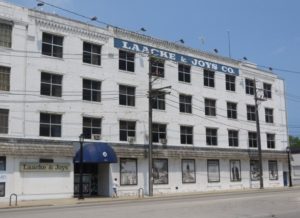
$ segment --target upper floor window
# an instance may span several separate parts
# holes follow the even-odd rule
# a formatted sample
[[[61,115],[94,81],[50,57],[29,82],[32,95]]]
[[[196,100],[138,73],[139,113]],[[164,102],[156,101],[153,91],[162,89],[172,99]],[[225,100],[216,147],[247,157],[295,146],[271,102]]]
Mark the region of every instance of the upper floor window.
[[[83,117],[83,133],[85,138],[89,139],[93,139],[93,135],[101,135],[101,118],[87,117]]]
[[[226,90],[231,91],[235,91],[235,84],[236,76],[226,74]]]
[[[215,72],[213,71],[208,70],[204,69],[204,86],[211,87],[215,87]]]
[[[134,121],[120,121],[120,141],[128,141],[128,137],[130,137],[135,138],[135,137],[136,122]]]
[[[61,137],[61,121],[62,115],[56,114],[44,113],[40,113],[40,136],[55,137]]]
[[[265,108],[265,122],[268,123],[273,123],[274,121],[273,113],[273,109],[271,108]]]
[[[180,126],[180,132],[181,144],[193,144],[193,127],[189,126]]]
[[[179,98],[179,102],[180,112],[187,113],[192,113],[192,96],[188,95],[180,94]]]
[[[217,134],[217,129],[215,128],[206,128],[206,143],[207,145],[211,145],[215,146],[218,145]]]
[[[8,127],[9,125],[8,126],[9,121],[8,123],[9,119],[9,110],[5,109],[0,109],[0,134],[8,134]]]
[[[237,119],[237,103],[229,102],[227,102],[227,117],[231,119]]]
[[[272,98],[272,85],[267,83],[263,83],[264,97],[267,98]]]
[[[5,171],[6,169],[6,157],[4,156],[0,156],[0,171]]]
[[[161,110],[165,110],[165,93],[163,92],[156,92],[156,93],[152,95],[152,108],[155,109]]]
[[[179,64],[178,65],[178,80],[183,82],[190,83],[191,81],[191,72],[190,74],[191,67],[189,65]]]
[[[62,58],[63,56],[63,37],[61,36],[56,35],[47,33],[43,33],[42,40],[42,54],[45,55]]]
[[[83,42],[83,62],[86,63],[96,65],[101,65],[101,45],[92,44],[87,42]]]
[[[257,133],[255,132],[248,132],[248,138],[249,148],[257,148]]]
[[[271,134],[267,133],[266,135],[267,139],[267,148],[271,149],[275,149],[275,134]]]
[[[228,130],[228,136],[229,146],[232,147],[237,147],[239,146],[238,135],[238,131],[236,130]]]
[[[3,91],[10,91],[10,68],[8,67],[0,66],[0,90]]]
[[[132,72],[136,71],[135,70],[135,53],[130,52],[122,50],[119,50],[119,69],[122,70]]]
[[[61,75],[53,74],[42,72],[41,75],[41,87],[40,94],[43,95],[49,96],[60,97],[62,96],[62,77]]]
[[[120,85],[119,88],[119,104],[122,105],[131,106],[135,106],[135,87]]]
[[[253,95],[254,95],[254,80],[252,79],[245,79],[246,86],[245,87],[246,94]]]
[[[150,60],[150,64],[151,74],[154,76],[160,77],[164,77],[164,61],[163,59],[155,58],[151,58]]]
[[[0,21],[0,46],[3,47],[11,48],[12,44],[12,25],[10,24],[5,23]]]
[[[160,142],[160,139],[166,139],[167,136],[166,131],[166,124],[153,123],[152,126],[152,138],[153,142],[157,143]]]
[[[247,120],[252,121],[256,121],[256,113],[255,106],[251,105],[247,105]]]
[[[216,100],[212,99],[207,99],[206,97],[205,102],[205,115],[212,116],[216,116]]]
[[[83,100],[90,101],[101,102],[101,82],[99,81],[84,79],[83,80]]]

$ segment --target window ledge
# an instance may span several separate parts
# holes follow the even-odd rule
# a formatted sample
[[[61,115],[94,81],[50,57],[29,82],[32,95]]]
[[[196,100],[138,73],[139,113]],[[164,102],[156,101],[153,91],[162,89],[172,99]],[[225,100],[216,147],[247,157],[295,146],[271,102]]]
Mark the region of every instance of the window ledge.
[[[63,101],[66,100],[61,97],[52,96],[44,95],[40,95],[41,98],[45,98],[53,100]]]
[[[212,87],[203,85],[203,88],[207,88],[212,90],[216,90],[216,87]]]
[[[192,83],[191,82],[179,81],[178,79],[178,83],[181,84],[188,85],[192,86]]]
[[[62,58],[51,56],[46,55],[42,54],[40,55],[44,58],[49,58],[55,60],[65,61],[63,57]]]
[[[122,105],[119,104],[118,106],[121,108],[134,109],[136,109],[136,106]]]
[[[99,105],[103,105],[102,101],[98,102],[99,101],[93,101],[83,100],[81,99],[83,103],[87,103]]]
[[[100,68],[100,69],[104,67],[101,65],[90,64],[88,63],[82,62],[82,65],[85,66],[91,67]]]
[[[132,75],[136,75],[136,74],[135,70],[134,72],[122,70],[119,69],[118,71],[121,73],[131,74]]]

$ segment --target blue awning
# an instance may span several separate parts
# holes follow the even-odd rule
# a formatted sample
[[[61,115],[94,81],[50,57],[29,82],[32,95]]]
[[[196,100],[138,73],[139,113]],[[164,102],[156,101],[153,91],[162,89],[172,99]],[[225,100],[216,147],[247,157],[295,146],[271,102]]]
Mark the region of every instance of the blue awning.
[[[106,143],[103,143],[100,142],[96,143],[84,143],[83,146],[83,163],[117,163],[117,157],[115,152],[111,146]],[[80,161],[80,146],[76,153],[74,160],[74,163],[79,163]]]

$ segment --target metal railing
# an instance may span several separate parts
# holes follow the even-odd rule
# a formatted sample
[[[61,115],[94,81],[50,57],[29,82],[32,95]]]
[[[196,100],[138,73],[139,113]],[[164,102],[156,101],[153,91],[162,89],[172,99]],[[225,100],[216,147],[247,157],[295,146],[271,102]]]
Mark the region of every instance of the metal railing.
[[[13,193],[10,195],[9,204],[9,206],[12,206],[12,197],[15,196],[15,206],[17,206],[17,197],[18,199],[17,194]]]

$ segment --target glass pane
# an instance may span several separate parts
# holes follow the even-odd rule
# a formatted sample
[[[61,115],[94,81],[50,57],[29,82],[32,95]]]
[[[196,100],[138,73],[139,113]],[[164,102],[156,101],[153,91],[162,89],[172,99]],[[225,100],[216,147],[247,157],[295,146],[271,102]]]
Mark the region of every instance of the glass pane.
[[[50,136],[50,125],[40,124],[40,136]]]
[[[51,85],[49,84],[43,84],[42,82],[41,87],[41,95],[45,95],[50,96]]]
[[[83,55],[83,62],[86,63],[91,63],[91,54],[89,53],[84,52]]]
[[[53,44],[52,43],[52,35],[47,33],[43,33],[42,41],[45,42]]]
[[[62,77],[63,76],[59,75],[52,74],[52,83],[59,84],[61,85],[62,83]]]
[[[62,47],[54,46],[53,47],[53,56],[56,57],[62,58],[63,54],[63,48]]]
[[[94,91],[92,93],[92,101],[100,102],[101,100],[101,96],[100,92]]]
[[[61,124],[61,115],[53,115],[52,113],[51,118],[51,123],[54,124]]]
[[[91,52],[91,44],[86,42],[84,42],[83,45],[83,51]]]
[[[62,46],[63,44],[63,37],[59,36],[53,36],[53,44]]]
[[[100,54],[101,52],[101,46],[95,45],[92,46],[92,51],[93,53]]]
[[[92,122],[91,118],[85,117],[83,117],[83,126],[87,127],[91,127],[92,123]]]
[[[41,73],[41,80],[42,82],[51,83],[51,74],[45,73]]]
[[[91,80],[89,80],[83,79],[83,88],[85,88],[90,89],[91,87]]]
[[[51,136],[54,137],[61,137],[61,126],[57,125],[52,125],[51,128]]]
[[[84,88],[83,93],[83,100],[91,101],[92,100],[91,91],[89,90],[85,90]]]
[[[47,44],[42,44],[42,54],[45,55],[51,56],[52,54],[52,46]]]
[[[41,113],[40,116],[40,123],[50,123],[50,114],[45,113]]]

